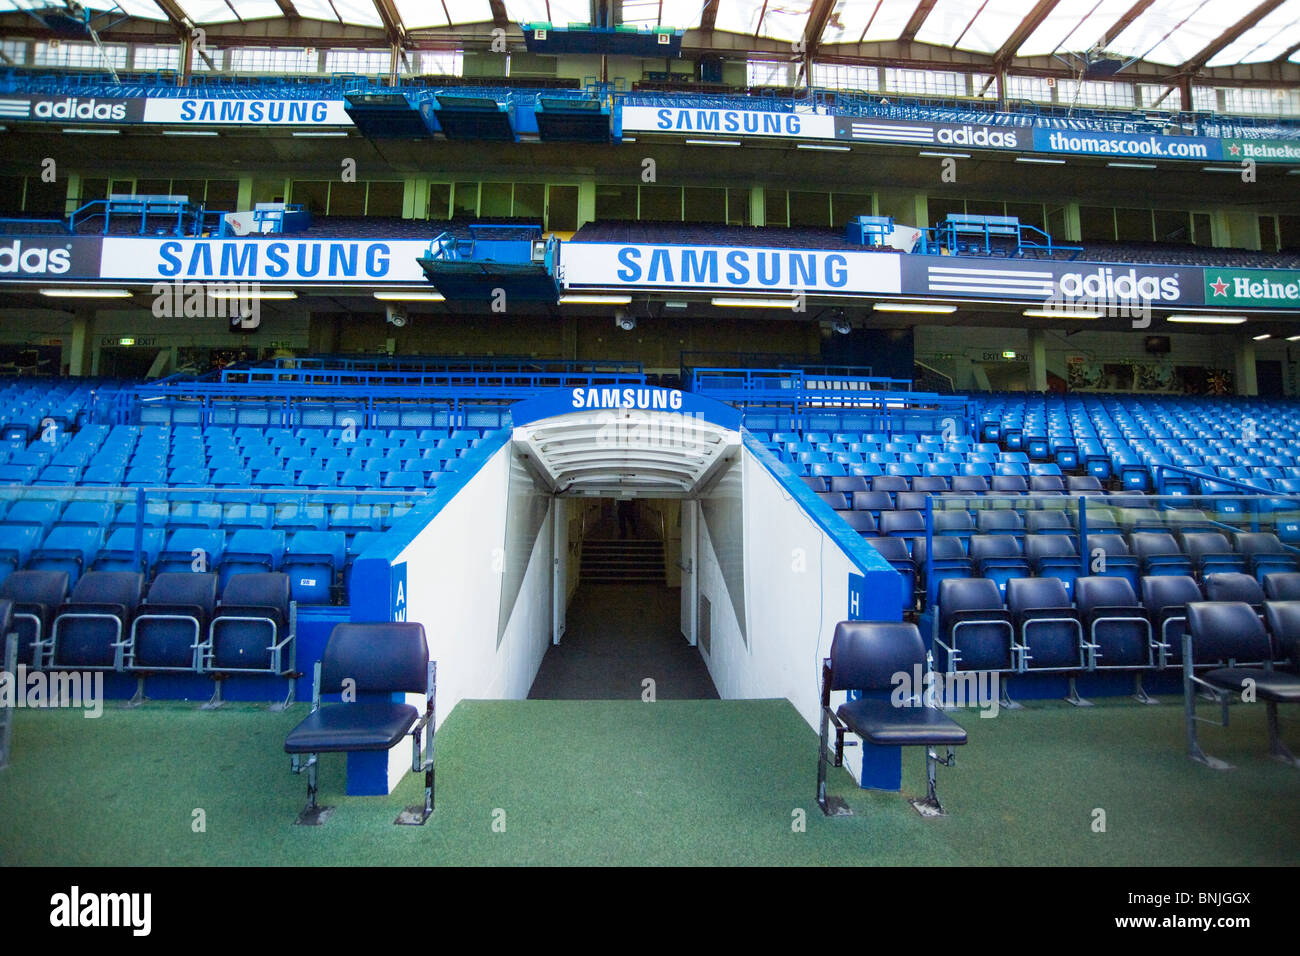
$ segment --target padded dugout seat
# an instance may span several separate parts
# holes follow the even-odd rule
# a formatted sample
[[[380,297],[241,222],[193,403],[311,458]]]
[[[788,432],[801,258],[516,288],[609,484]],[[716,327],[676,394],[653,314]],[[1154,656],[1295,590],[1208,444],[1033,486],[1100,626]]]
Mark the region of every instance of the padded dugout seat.
[[[336,625],[314,670],[312,712],[286,736],[284,747],[291,757],[293,773],[308,772],[308,803],[296,822],[300,825],[320,825],[332,809],[317,804],[317,765],[320,752],[388,751],[409,733],[413,739],[412,772],[425,772],[425,805],[407,808],[395,822],[401,824],[423,824],[433,810],[434,776],[434,724],[437,664],[430,660],[423,626],[413,622],[385,622],[381,623]],[[381,699],[396,693],[425,693],[424,714],[407,703]],[[321,695],[341,693],[347,680],[358,701],[321,705]],[[426,747],[421,754],[421,736],[427,728]]]
[[[271,710],[282,710],[292,702],[297,674],[294,668],[296,625],[296,607],[290,598],[289,576],[282,572],[236,574],[224,586],[220,602],[212,616],[203,645],[199,651],[199,669],[211,676],[215,683],[213,697],[203,708],[212,709],[222,706],[222,681],[235,674],[259,674],[289,678],[287,695],[284,702],[272,705]]]
[[[1196,717],[1195,702],[1198,688],[1208,692],[1221,707],[1220,726],[1228,726],[1228,700],[1242,695],[1247,686],[1252,687],[1255,698],[1265,703],[1270,757],[1300,768],[1300,761],[1282,743],[1277,710],[1278,703],[1300,704],[1300,677],[1272,670],[1272,647],[1258,614],[1248,603],[1237,601],[1222,602],[1195,602],[1187,606],[1187,631],[1183,639],[1184,694],[1189,757],[1214,769],[1230,769],[1230,765],[1205,753],[1199,745],[1196,723],[1204,718]],[[1211,662],[1225,665],[1197,675],[1194,668],[1198,659],[1203,664]]]
[[[17,663],[39,667],[40,659],[35,646],[47,639],[55,615],[67,597],[69,585],[68,573],[62,571],[18,571],[8,576],[0,584],[0,598],[12,602],[13,629],[18,636],[18,650]]]
[[[103,670],[122,671],[124,642],[128,626],[140,602],[144,589],[144,574],[134,572],[92,572],[82,576],[53,621],[49,636],[39,648],[44,668]]]
[[[213,572],[174,572],[157,575],[131,625],[130,637],[124,650],[123,669],[139,673],[137,691],[131,702],[136,705],[144,701],[144,682],[147,674],[168,671],[197,672],[200,667],[199,654],[217,598],[218,575]]]
[[[910,801],[923,816],[945,815],[936,793],[936,765],[953,765],[953,747],[967,743],[967,731],[923,697],[921,687],[905,706],[896,706],[891,697],[897,686],[896,673],[913,674],[928,666],[925,648],[917,627],[910,623],[849,621],[838,623],[828,657],[823,662],[817,800],[824,813],[835,816],[851,814],[844,802],[826,795],[826,772],[832,756],[828,751],[830,725],[835,724],[834,766],[842,766],[845,732],[855,733],[868,745],[926,747],[927,797]],[[831,710],[831,693],[853,690],[863,695]],[[948,748],[947,756],[941,760],[934,749],[940,746]]]

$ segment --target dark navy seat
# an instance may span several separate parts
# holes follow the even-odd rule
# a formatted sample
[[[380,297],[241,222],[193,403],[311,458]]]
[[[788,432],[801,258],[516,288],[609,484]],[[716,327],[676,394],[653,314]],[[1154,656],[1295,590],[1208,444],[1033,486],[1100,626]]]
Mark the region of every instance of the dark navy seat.
[[[1265,603],[1265,620],[1274,644],[1274,660],[1286,662],[1293,669],[1300,670],[1300,600],[1270,601]]]
[[[296,604],[291,600],[289,577],[282,572],[236,574],[224,585],[220,601],[209,624],[206,640],[199,653],[200,669],[211,676],[215,683],[213,697],[204,708],[216,708],[222,705],[222,681],[234,674],[261,674],[290,678],[285,702],[272,706],[273,710],[285,709],[293,699],[295,678],[294,659],[296,624]]]
[[[413,771],[426,773],[424,806],[408,808],[395,822],[423,824],[433,810],[434,774],[434,724],[437,663],[430,661],[423,625],[411,622],[364,623],[338,624],[332,631],[321,660],[314,665],[312,712],[287,735],[284,750],[291,755],[293,773],[308,772],[308,803],[296,822],[302,825],[320,825],[332,808],[317,805],[317,763],[320,752],[388,751],[409,733],[413,739]],[[410,704],[380,698],[401,693],[424,693],[426,702],[423,714]],[[339,694],[346,689],[356,695],[356,701],[321,705],[322,694]],[[421,754],[420,740],[427,727],[426,748]]]
[[[849,621],[838,623],[828,657],[823,662],[817,801],[826,815],[846,815],[850,812],[842,801],[826,797],[826,779],[830,725],[835,724],[834,766],[842,766],[845,731],[858,735],[866,744],[882,746],[922,746],[926,748],[927,797],[911,803],[925,816],[944,815],[936,793],[936,764],[953,765],[953,747],[967,743],[967,732],[925,697],[925,688],[914,688],[914,694],[900,706],[892,699],[899,673],[913,675],[928,669],[924,644],[914,623]],[[831,693],[838,691],[855,691],[863,695],[832,710]],[[940,760],[934,747],[949,747],[946,758]]]
[[[939,620],[939,637],[935,638],[938,663],[945,672],[970,671],[1013,672],[1012,647],[1015,641],[1015,632],[1010,613],[1004,608],[1001,593],[996,583],[988,578],[951,578],[940,582],[938,592]]]
[[[1034,575],[1040,577],[1052,577],[1062,582],[1068,596],[1072,594],[1074,581],[1083,573],[1078,553],[1071,538],[1063,534],[1029,534],[1024,539],[1025,553]]]
[[[61,571],[20,571],[9,575],[0,584],[0,598],[12,602],[13,628],[18,638],[17,663],[38,667],[42,663],[35,647],[47,639],[55,616],[67,597],[69,585],[68,573]]]
[[[1089,666],[1091,670],[1130,669],[1135,671],[1135,698],[1144,703],[1155,703],[1146,695],[1141,682],[1141,670],[1154,667],[1151,624],[1133,589],[1124,577],[1085,576],[1076,580],[1074,595],[1086,631]]]
[[[144,590],[144,574],[135,572],[92,572],[82,576],[53,621],[49,637],[42,647],[45,668],[121,670],[123,665],[123,651],[129,623],[139,604]]]
[[[124,652],[124,670],[138,672],[139,678],[134,704],[144,701],[144,680],[148,673],[166,671],[198,671],[200,667],[199,655],[217,599],[218,574],[212,572],[171,572],[157,575],[131,625],[130,637]]]
[[[1006,582],[1012,578],[1030,576],[1030,566],[1024,555],[1020,541],[1012,535],[996,534],[976,534],[970,538],[969,553],[977,576],[993,580],[1001,591],[1005,590]]]
[[[1186,604],[1205,600],[1200,587],[1192,576],[1180,575],[1157,575],[1144,577],[1141,581],[1142,600],[1151,621],[1158,634],[1158,666],[1163,669],[1168,666],[1181,664],[1182,636],[1186,627]]]
[[[1143,575],[1168,574],[1184,575],[1193,573],[1192,559],[1184,554],[1171,534],[1165,532],[1135,531],[1130,537],[1132,552],[1138,560]]]
[[[1300,562],[1294,552],[1288,552],[1276,534],[1264,532],[1238,532],[1235,536],[1235,548],[1249,562],[1249,570],[1261,580],[1271,573],[1293,573],[1300,569]]]
[[[864,540],[875,549],[904,579],[902,600],[905,608],[911,608],[915,602],[916,580],[915,569],[906,543],[903,538],[869,537]]]
[[[853,529],[863,536],[876,535],[878,531],[877,525],[871,513],[867,511],[846,511],[840,513],[841,518]]]
[[[1045,671],[1077,672],[1086,669],[1086,663],[1082,624],[1063,583],[1055,577],[1014,579],[1007,584],[1007,606],[1012,615],[1018,639],[1014,648],[1018,672]],[[1079,697],[1071,674],[1067,700],[1076,705],[1086,703]]]
[[[1244,571],[1247,566],[1247,557],[1233,551],[1228,539],[1222,533],[1199,531],[1197,532],[1185,532],[1182,536],[1183,549],[1192,560],[1195,570],[1203,576],[1213,573],[1221,572]]]
[[[1230,769],[1226,762],[1210,756],[1201,749],[1197,736],[1195,702],[1198,687],[1207,692],[1221,705],[1220,726],[1228,726],[1228,702],[1235,697],[1250,701],[1259,700],[1265,702],[1270,756],[1300,768],[1300,762],[1282,743],[1277,710],[1278,703],[1300,704],[1300,677],[1272,670],[1273,650],[1262,621],[1251,605],[1238,601],[1210,602],[1192,602],[1187,607],[1187,629],[1183,644],[1184,697],[1189,757],[1215,769]],[[1198,675],[1193,668],[1199,663],[1222,665]]]
[[[1262,613],[1262,607],[1266,599],[1262,586],[1253,575],[1240,572],[1223,572],[1206,575],[1204,579],[1206,600],[1221,602],[1245,602],[1256,608],[1257,612]]]
[[[1276,572],[1265,575],[1263,582],[1267,600],[1300,600],[1300,572]],[[4,590],[0,590],[1,595]]]

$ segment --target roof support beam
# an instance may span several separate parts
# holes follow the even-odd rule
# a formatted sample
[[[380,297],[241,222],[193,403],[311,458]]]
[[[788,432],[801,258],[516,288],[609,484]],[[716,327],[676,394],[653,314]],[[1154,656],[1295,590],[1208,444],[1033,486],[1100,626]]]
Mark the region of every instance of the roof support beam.
[[[1258,6],[1175,70],[1174,76],[1193,76],[1199,72],[1211,58],[1236,40],[1249,29],[1282,4],[1283,0],[1265,0]]]
[[[1104,49],[1115,39],[1135,20],[1151,6],[1154,0],[1139,0],[1134,5],[1109,28],[1097,44]]]
[[[992,57],[999,70],[1011,61],[1016,52],[1040,25],[1058,4],[1061,0],[1040,0]]]
[[[899,38],[900,42],[910,43],[914,38],[936,4],[937,0],[921,0],[913,14],[904,28]]]
[[[374,5],[380,17],[390,44],[403,44],[406,38],[406,30],[400,15],[390,0],[373,0]]]

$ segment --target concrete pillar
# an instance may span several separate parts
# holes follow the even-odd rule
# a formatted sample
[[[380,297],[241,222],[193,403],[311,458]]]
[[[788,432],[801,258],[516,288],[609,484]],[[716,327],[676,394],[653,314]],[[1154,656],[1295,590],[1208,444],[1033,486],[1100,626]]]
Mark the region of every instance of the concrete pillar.
[[[1234,380],[1236,394],[1242,396],[1258,396],[1258,388],[1256,370],[1255,344],[1249,337],[1244,337],[1236,341],[1234,353],[1235,357]]]
[[[72,323],[68,354],[69,375],[79,377],[91,375],[93,366],[94,340],[94,309],[77,309]]]
[[[765,191],[763,186],[756,186],[750,187],[750,224],[754,226],[766,226]]]
[[[252,210],[254,201],[253,196],[254,185],[252,176],[240,177],[239,181],[236,208],[238,210]]]
[[[424,177],[405,178],[404,185],[402,214],[403,218],[422,220],[428,218],[428,179]]]
[[[1031,392],[1044,393],[1047,389],[1047,368],[1045,342],[1045,332],[1041,329],[1029,329],[1028,333],[1029,343],[1027,389]]]

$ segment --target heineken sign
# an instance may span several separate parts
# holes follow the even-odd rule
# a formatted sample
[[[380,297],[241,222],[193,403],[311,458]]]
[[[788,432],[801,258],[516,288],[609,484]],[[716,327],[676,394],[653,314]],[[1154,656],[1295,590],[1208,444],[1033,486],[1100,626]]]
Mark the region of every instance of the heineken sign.
[[[1205,301],[1207,305],[1225,305],[1264,308],[1274,307],[1290,309],[1300,307],[1300,270],[1224,269],[1206,268],[1205,273]]]
[[[1263,139],[1259,140],[1225,139],[1222,144],[1223,158],[1227,160],[1252,160],[1265,163],[1293,163],[1300,162],[1300,140]]]

